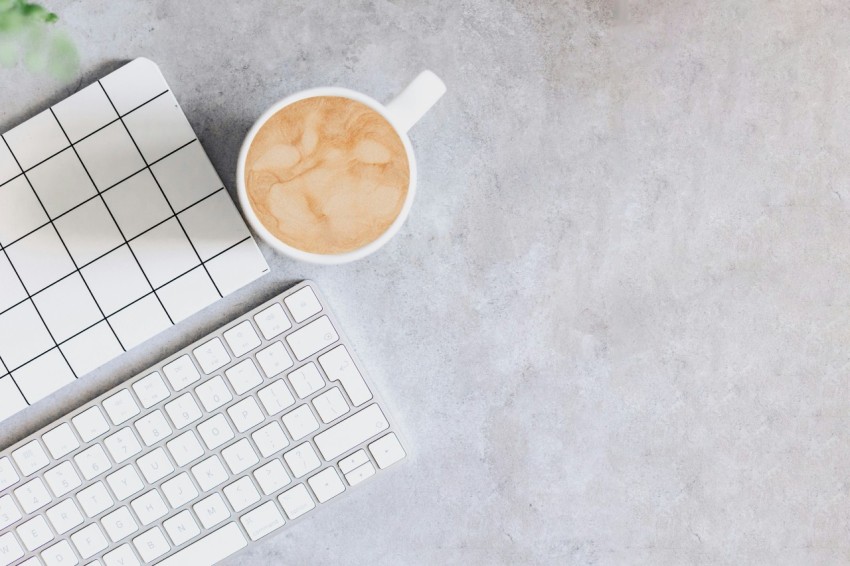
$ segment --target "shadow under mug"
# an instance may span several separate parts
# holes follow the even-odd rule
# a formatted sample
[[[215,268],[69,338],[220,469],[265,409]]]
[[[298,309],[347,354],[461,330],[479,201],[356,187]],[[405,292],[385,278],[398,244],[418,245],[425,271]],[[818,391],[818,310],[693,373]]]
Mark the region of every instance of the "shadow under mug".
[[[289,96],[270,107],[254,124],[244,140],[237,163],[237,189],[239,201],[246,219],[258,235],[267,243],[282,254],[295,259],[318,264],[330,265],[346,263],[366,257],[379,249],[395,236],[408,217],[416,191],[417,177],[416,161],[407,133],[446,92],[445,84],[432,71],[426,70],[421,73],[392,101],[385,105],[359,92],[339,87],[327,87],[308,89]],[[274,114],[287,106],[304,99],[323,96],[342,97],[351,99],[366,105],[380,114],[392,125],[402,142],[407,155],[410,171],[407,195],[400,212],[388,229],[376,239],[362,247],[345,253],[335,254],[316,254],[290,246],[271,233],[259,219],[250,203],[245,182],[245,165],[249,149],[258,131]]]

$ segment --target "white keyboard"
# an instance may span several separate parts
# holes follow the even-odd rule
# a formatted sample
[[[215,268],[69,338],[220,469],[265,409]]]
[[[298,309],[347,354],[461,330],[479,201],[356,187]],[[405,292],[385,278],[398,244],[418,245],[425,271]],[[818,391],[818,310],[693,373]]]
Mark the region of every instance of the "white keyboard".
[[[8,449],[0,453],[0,564],[53,565],[98,564],[121,566],[150,563],[183,566],[213,564],[294,521],[404,458],[406,453],[382,403],[363,377],[363,371],[313,282],[302,283]]]

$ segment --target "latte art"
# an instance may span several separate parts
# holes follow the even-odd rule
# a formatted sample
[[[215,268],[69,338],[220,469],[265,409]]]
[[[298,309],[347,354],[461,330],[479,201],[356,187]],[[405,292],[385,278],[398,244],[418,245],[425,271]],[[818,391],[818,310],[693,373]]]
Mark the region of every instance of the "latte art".
[[[343,97],[321,96],[298,101],[280,110],[265,122],[254,138],[247,154],[245,169],[245,183],[250,203],[260,221],[273,235],[292,247],[315,254],[336,254],[354,251],[374,241],[386,232],[402,211],[410,181],[410,169],[404,144],[392,125],[379,113],[362,103]]]

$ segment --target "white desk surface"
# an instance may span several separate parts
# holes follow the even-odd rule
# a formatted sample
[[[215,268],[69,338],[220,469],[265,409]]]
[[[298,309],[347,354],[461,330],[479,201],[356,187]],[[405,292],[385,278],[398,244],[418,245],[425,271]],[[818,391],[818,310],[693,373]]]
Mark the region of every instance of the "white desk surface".
[[[845,563],[850,561],[848,469],[850,465],[850,381],[847,376],[850,311],[850,79],[847,11],[810,2],[701,3],[563,2],[344,2],[329,8],[325,2],[130,2],[58,0],[50,3],[80,45],[82,64],[79,79],[67,84],[17,68],[0,70],[0,132],[139,55],[157,61],[230,191],[240,142],[256,116],[279,97],[303,88],[325,84],[349,86],[385,100],[427,66],[444,78],[450,92],[412,132],[420,167],[420,190],[410,219],[398,238],[379,254],[351,266],[324,268],[295,263],[265,251],[274,273],[42,403],[1,431],[5,446],[303,277],[319,282],[380,389],[396,404],[417,454],[405,468],[230,560],[229,564],[696,564]]]

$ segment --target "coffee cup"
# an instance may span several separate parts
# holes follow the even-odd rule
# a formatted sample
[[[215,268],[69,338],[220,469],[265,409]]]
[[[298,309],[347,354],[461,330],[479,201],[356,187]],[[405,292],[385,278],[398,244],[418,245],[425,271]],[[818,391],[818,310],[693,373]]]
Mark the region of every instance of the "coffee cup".
[[[238,197],[246,219],[259,237],[277,251],[291,258],[313,263],[329,265],[346,263],[366,257],[379,249],[395,236],[408,217],[416,191],[417,168],[414,153],[407,133],[442,96],[446,90],[444,83],[433,72],[425,70],[421,73],[397,96],[389,103],[383,104],[360,92],[338,87],[313,88],[290,95],[272,106],[256,121],[244,140],[237,163],[237,187]],[[251,148],[267,131],[262,128],[274,117],[283,115],[282,111],[318,101],[341,99],[358,103],[386,121],[388,130],[397,135],[398,154],[406,157],[406,172],[402,179],[406,180],[406,191],[400,194],[392,212],[396,215],[384,225],[380,225],[381,232],[372,239],[355,248],[329,251],[312,249],[307,245],[298,245],[285,241],[278,229],[281,220],[276,216],[272,227],[266,208],[262,208],[249,187],[246,171],[253,175],[253,164],[257,162]],[[268,151],[262,158],[264,164],[274,166],[274,159],[289,160],[287,152]],[[313,170],[322,167],[323,161],[316,161],[312,166]],[[286,183],[273,186],[286,191]],[[397,160],[403,164],[395,166],[405,168],[404,160]],[[372,164],[374,169],[381,170],[381,166]],[[296,147],[292,152],[299,156]]]

